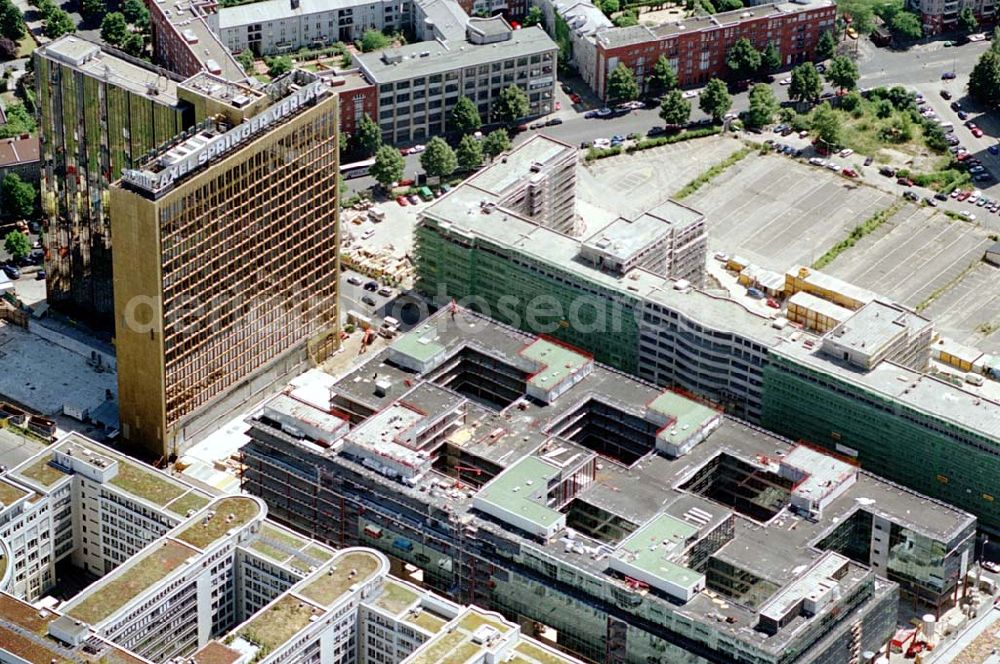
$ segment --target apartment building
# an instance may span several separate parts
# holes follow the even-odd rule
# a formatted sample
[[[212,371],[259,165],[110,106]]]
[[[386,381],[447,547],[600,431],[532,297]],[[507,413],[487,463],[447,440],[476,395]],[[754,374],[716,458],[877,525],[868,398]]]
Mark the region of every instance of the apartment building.
[[[907,10],[920,14],[925,34],[936,34],[957,29],[959,13],[966,7],[970,7],[980,23],[993,24],[996,19],[996,3],[992,0],[909,0],[905,3]]]
[[[425,41],[383,51],[355,56],[356,63],[363,74],[378,90],[378,122],[386,143],[402,143],[424,140],[450,130],[450,112],[461,95],[476,102],[481,118],[492,118],[494,103],[503,90],[512,85],[520,87],[528,97],[531,115],[546,114],[552,111],[556,76],[557,46],[539,27],[514,30],[500,16],[489,19],[468,19],[464,28],[458,28],[462,36],[445,40]]]
[[[126,443],[142,447],[153,457],[176,455],[232,409],[300,367],[309,358],[322,360],[338,343],[337,295],[339,230],[336,192],[338,168],[337,99],[327,82],[298,69],[272,83],[266,92],[217,103],[230,117],[207,121],[165,146],[139,167],[125,171],[111,191],[112,226],[119,250],[114,253],[117,349],[121,434]]]
[[[8,174],[17,174],[23,181],[38,184],[40,178],[39,137],[21,136],[0,140],[0,183]]]
[[[293,658],[303,661],[399,663],[439,635],[458,632],[486,653],[501,647],[525,650],[532,664],[573,664],[577,661],[524,637],[499,615],[456,604],[412,584],[388,578],[389,560],[375,550],[358,548],[337,551],[266,520],[267,506],[257,498],[246,496],[215,497],[74,433],[2,476],[0,490],[0,663],[50,664],[51,660],[134,664],[190,658],[197,662],[278,662]],[[43,556],[52,552],[46,545],[70,533],[58,560],[102,577],[54,610],[29,605],[56,585],[55,577],[24,576],[35,567],[40,529]],[[485,624],[507,637],[503,644],[478,629]],[[66,518],[49,518],[64,511]],[[59,565],[63,575],[72,569]]]
[[[107,326],[111,319],[114,305],[108,194],[111,183],[153,149],[195,123],[193,108],[182,99],[178,86],[179,77],[152,68],[129,57],[74,36],[66,36],[34,50],[33,59],[40,121],[41,205],[44,216],[43,243],[47,250],[45,259],[47,302]]]
[[[602,366],[589,355],[547,338],[525,334],[458,307],[435,315],[335,383],[298,381],[251,418],[250,443],[244,447],[243,489],[266,500],[272,516],[333,545],[376,547],[402,568],[420,568],[424,584],[456,600],[499,611],[542,634],[557,634],[558,645],[589,660],[611,662],[849,662],[881,644],[894,629],[899,590],[910,600],[936,607],[950,605],[961,590],[977,521],[970,515],[882,480],[835,456],[773,436],[683,397]],[[910,574],[912,563],[927,573]]]
[[[738,39],[747,38],[757,49],[763,49],[770,41],[781,53],[782,67],[789,67],[812,58],[820,36],[825,31],[834,29],[836,6],[831,0],[794,0],[789,2],[756,5],[742,9],[705,16],[691,16],[677,21],[651,26],[642,25],[629,27],[596,29],[574,45],[573,56],[583,78],[600,97],[605,98],[608,75],[621,63],[630,68],[643,90],[656,62],[663,55],[677,73],[680,86],[699,85],[714,77],[724,77],[727,73],[725,62],[727,52]],[[588,30],[586,22],[573,21],[578,30]],[[594,56],[584,51],[595,50]]]

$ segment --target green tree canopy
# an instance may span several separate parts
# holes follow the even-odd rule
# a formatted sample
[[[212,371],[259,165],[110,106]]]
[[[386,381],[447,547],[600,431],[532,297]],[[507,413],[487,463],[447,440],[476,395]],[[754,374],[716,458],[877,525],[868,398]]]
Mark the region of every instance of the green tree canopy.
[[[758,127],[770,124],[772,121],[780,106],[770,86],[766,84],[757,84],[752,87],[749,94],[749,106],[747,116],[747,121],[750,126]]]
[[[20,9],[10,0],[2,0],[0,3],[0,35],[8,38],[16,42],[21,39],[26,35],[26,28],[23,15]]]
[[[782,64],[781,54],[777,46],[773,41],[769,41],[761,53],[761,66],[763,70],[772,72],[778,70]]]
[[[820,61],[827,60],[835,54],[837,42],[833,32],[829,30],[825,30],[821,35],[817,43],[815,54],[816,59]]]
[[[971,72],[968,86],[970,95],[977,101],[995,109],[1000,102],[1000,54],[995,47],[996,42],[992,42],[990,50],[985,51]]]
[[[724,82],[716,78],[712,78],[708,82],[699,96],[699,108],[704,112],[710,115],[715,122],[720,122],[732,106],[732,98],[729,94],[726,86]]]
[[[610,100],[621,102],[635,100],[639,94],[639,87],[636,81],[635,76],[631,69],[620,61],[608,77],[607,84],[607,96]]]
[[[482,142],[471,135],[467,134],[460,141],[455,153],[458,166],[463,170],[470,171],[478,168],[482,165],[483,159],[483,149]]]
[[[249,49],[245,49],[238,54],[237,59],[245,72],[251,75],[255,74],[255,58],[253,52]]]
[[[511,145],[510,137],[505,129],[496,129],[485,136],[483,143],[483,151],[491,160],[505,151],[510,149]]]
[[[141,0],[125,0],[121,5],[121,12],[127,21],[141,30],[147,30],[150,24],[150,15],[148,10]]]
[[[0,126],[0,138],[10,138],[26,133],[33,133],[36,129],[36,124],[34,115],[28,112],[22,103],[18,102],[9,104],[6,110],[7,123]]]
[[[0,183],[0,198],[5,209],[11,211],[17,218],[27,218],[32,216],[35,210],[38,198],[38,191],[32,183],[23,181],[16,173],[10,173]],[[8,253],[13,253],[8,247]],[[28,248],[30,252],[30,242]]]
[[[718,12],[734,11],[743,7],[744,3],[740,0],[718,0],[714,3]]]
[[[542,24],[544,17],[543,13],[537,5],[533,5],[526,14],[523,20],[522,25],[526,27],[530,27]]]
[[[28,256],[31,250],[31,244],[29,238],[25,234],[18,231],[9,231],[5,237],[4,242],[5,249],[10,255],[16,259],[22,259]]]
[[[420,161],[422,167],[429,177],[436,177],[440,179],[452,174],[458,167],[457,157],[453,149],[441,138],[436,136],[429,141],[425,151],[421,154]]]
[[[598,5],[602,12],[609,17],[620,10],[620,4],[619,0],[600,0],[599,5]]]
[[[969,6],[964,6],[959,13],[958,21],[960,29],[966,32],[973,32],[978,28],[979,23],[972,8]]]
[[[113,46],[120,47],[128,36],[129,31],[127,22],[122,14],[118,12],[112,12],[105,15],[101,23],[100,33],[103,40]]]
[[[12,40],[4,36],[0,36],[0,60],[10,60],[16,58],[18,54],[18,45]]]
[[[122,50],[135,57],[140,57],[142,56],[146,46],[146,40],[142,34],[133,32],[129,34],[121,45]]]
[[[482,123],[478,109],[474,101],[465,95],[460,96],[450,114],[450,127],[455,129],[464,134],[468,134],[476,131],[481,127]]]
[[[837,112],[832,109],[828,102],[824,102],[814,110],[811,123],[811,127],[816,134],[818,139],[831,149],[838,147],[842,144],[842,124]]]
[[[691,105],[689,101],[683,97],[681,91],[674,89],[667,93],[661,102],[659,113],[659,117],[669,126],[674,126],[683,125],[689,121],[691,110]]]
[[[107,6],[104,0],[81,0],[80,5],[80,13],[85,17],[91,19],[95,19],[103,17],[107,12]]]
[[[761,65],[761,55],[747,38],[739,38],[727,52],[726,59],[726,64],[730,71],[739,79],[746,79],[750,78],[757,72]]]
[[[268,76],[275,78],[287,73],[292,69],[293,64],[291,58],[288,56],[273,56],[275,57],[265,58],[265,62],[268,68]]]
[[[382,133],[377,123],[366,113],[362,117],[357,125],[354,136],[358,149],[366,156],[372,155],[379,149],[382,144]]]
[[[822,91],[822,82],[819,74],[814,65],[810,61],[797,66],[792,70],[791,81],[788,94],[790,99],[801,101],[814,102],[818,100]]]
[[[53,40],[66,34],[76,33],[76,27],[74,22],[67,12],[55,7],[45,18],[43,31],[46,36]]]
[[[666,56],[661,55],[654,65],[652,73],[647,83],[650,91],[656,94],[660,94],[673,90],[677,87],[678,81],[677,75]]]
[[[920,16],[914,13],[906,11],[900,11],[893,16],[890,22],[890,27],[892,31],[900,37],[907,40],[915,40],[923,37],[923,29]]]
[[[530,107],[527,96],[518,86],[512,84],[503,90],[498,97],[493,107],[494,116],[497,121],[509,124],[527,116],[530,111]]]
[[[375,157],[375,162],[369,170],[370,175],[380,184],[387,189],[395,182],[399,181],[402,177],[405,165],[405,162],[398,149],[388,145],[383,145],[376,150]]]
[[[389,46],[391,42],[389,38],[379,30],[369,29],[364,32],[360,41],[360,50],[365,53],[371,52],[385,48]]]
[[[833,58],[830,62],[825,75],[828,82],[832,85],[845,90],[851,90],[855,88],[859,77],[859,73],[856,65],[851,59],[845,56],[839,56]]]

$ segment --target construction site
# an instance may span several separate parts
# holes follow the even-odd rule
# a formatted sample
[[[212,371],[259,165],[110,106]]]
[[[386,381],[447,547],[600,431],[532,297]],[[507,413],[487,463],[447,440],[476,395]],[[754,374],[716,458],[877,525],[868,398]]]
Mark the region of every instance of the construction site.
[[[848,460],[776,437],[696,402],[611,370],[581,351],[547,338],[530,336],[458,307],[441,311],[336,381],[297,382],[250,417],[249,443],[243,448],[243,489],[265,499],[273,516],[330,544],[373,546],[391,557],[394,572],[455,598],[498,610],[543,641],[591,660],[609,662],[859,662],[862,651],[887,652],[903,606],[939,615],[968,601],[966,575],[976,524],[974,516],[869,475]]]

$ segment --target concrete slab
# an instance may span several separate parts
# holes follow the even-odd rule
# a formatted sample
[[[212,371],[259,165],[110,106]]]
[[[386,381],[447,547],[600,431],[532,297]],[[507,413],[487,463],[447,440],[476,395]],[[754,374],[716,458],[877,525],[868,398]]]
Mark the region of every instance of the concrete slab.
[[[76,354],[6,322],[0,322],[0,399],[8,399],[45,415],[53,415],[61,412],[64,403],[70,402],[88,409],[95,408],[105,401],[106,390],[118,391],[115,373],[97,372],[88,363],[89,358]]]

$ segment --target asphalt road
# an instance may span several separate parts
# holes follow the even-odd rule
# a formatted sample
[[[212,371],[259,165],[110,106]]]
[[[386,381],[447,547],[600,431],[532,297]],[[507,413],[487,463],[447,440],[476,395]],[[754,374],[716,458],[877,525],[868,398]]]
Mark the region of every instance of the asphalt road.
[[[858,65],[861,76],[858,87],[869,87],[899,85],[918,88],[929,98],[942,87],[941,74],[947,71],[956,71],[959,77],[947,87],[960,92],[969,73],[981,54],[988,48],[989,42],[970,43],[959,47],[943,48],[943,39],[915,46],[905,51],[869,48],[859,54]],[[642,109],[623,116],[609,119],[584,118],[583,112],[572,111],[567,103],[563,103],[564,110],[555,114],[563,119],[563,124],[543,129],[547,135],[574,145],[599,138],[636,132],[644,135],[652,127],[662,125],[657,108]],[[420,173],[419,155],[408,155],[403,177],[414,177]],[[356,192],[374,186],[375,181],[367,177],[347,181],[348,188]],[[778,82],[788,74],[778,74],[771,85],[779,101],[788,100],[787,88]],[[747,92],[734,95],[733,111],[738,113],[748,108]],[[706,115],[697,109],[697,98],[692,98],[692,121],[706,119]],[[537,131],[529,130],[518,135],[514,140],[515,145]],[[988,136],[998,136],[1000,132],[992,132],[985,126]],[[1000,161],[993,172],[1000,176]],[[984,154],[987,137],[983,137],[983,150]],[[970,137],[962,135],[963,143]]]

